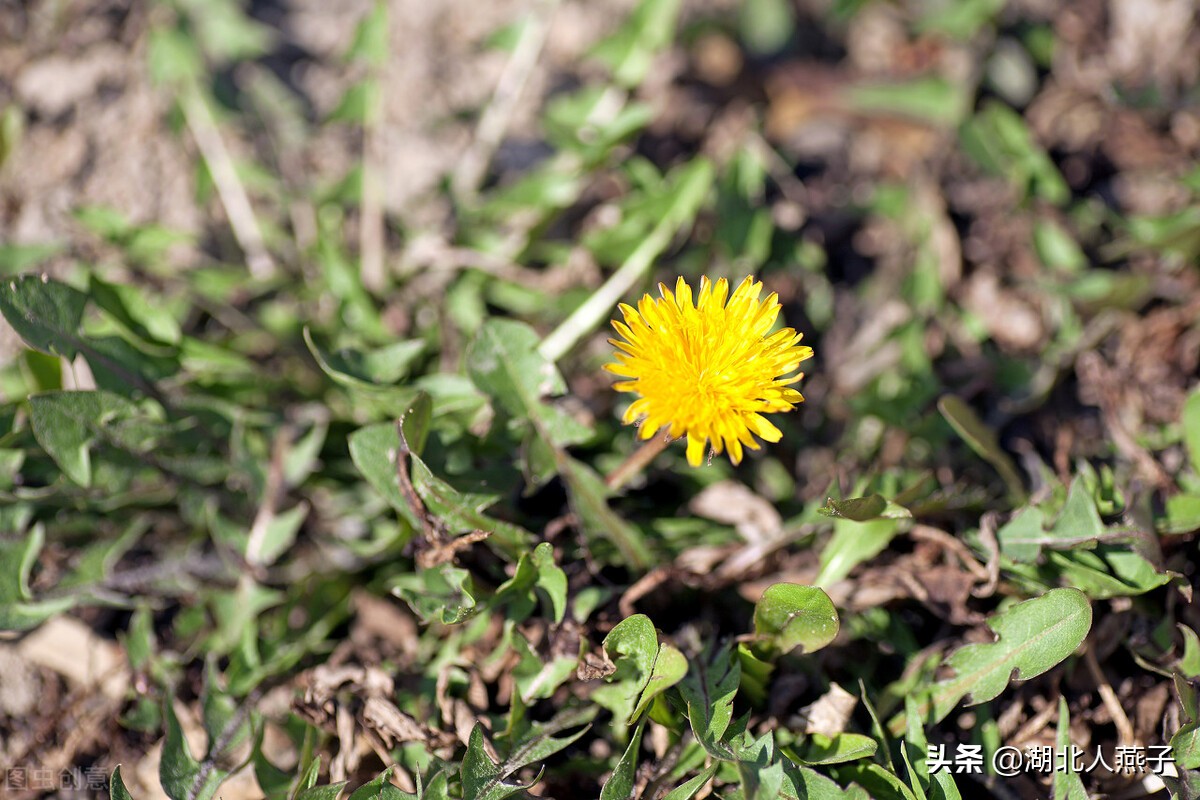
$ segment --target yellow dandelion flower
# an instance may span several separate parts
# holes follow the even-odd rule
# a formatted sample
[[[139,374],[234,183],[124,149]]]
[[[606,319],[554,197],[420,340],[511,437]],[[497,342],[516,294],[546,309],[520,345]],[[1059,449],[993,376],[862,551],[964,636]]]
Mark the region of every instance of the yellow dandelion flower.
[[[755,435],[769,442],[779,442],[782,433],[762,414],[789,411],[804,399],[800,392],[790,387],[803,377],[803,372],[787,378],[813,353],[810,347],[797,345],[804,335],[789,327],[770,334],[780,309],[777,293],[758,300],[764,285],[747,276],[730,297],[728,282],[722,278],[714,284],[704,277],[694,302],[692,288],[680,277],[673,292],[659,283],[660,299],[645,294],[636,308],[620,304],[624,320],[611,322],[624,341],[609,339],[618,350],[615,363],[604,366],[608,371],[628,379],[614,384],[614,390],[640,394],[623,416],[627,424],[641,419],[639,438],[646,440],[665,427],[673,440],[687,435],[687,460],[693,467],[701,464],[708,441],[717,454],[727,450],[732,463],[740,463],[744,447],[759,449]]]

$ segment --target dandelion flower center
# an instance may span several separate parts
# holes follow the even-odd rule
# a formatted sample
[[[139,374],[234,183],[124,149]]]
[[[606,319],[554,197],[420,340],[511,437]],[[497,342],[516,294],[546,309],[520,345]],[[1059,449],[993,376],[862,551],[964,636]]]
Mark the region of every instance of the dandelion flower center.
[[[625,321],[613,320],[613,326],[624,340],[609,339],[617,349],[616,362],[604,368],[627,379],[614,384],[614,390],[640,394],[624,415],[626,424],[641,420],[639,438],[648,439],[665,427],[672,438],[688,437],[687,458],[691,466],[700,466],[708,441],[717,454],[727,450],[732,463],[740,463],[744,447],[759,449],[755,436],[770,442],[780,441],[781,433],[763,414],[788,411],[805,398],[790,386],[803,378],[803,373],[791,375],[812,353],[812,348],[797,345],[803,336],[790,327],[769,333],[781,308],[775,293],[760,301],[763,284],[747,276],[730,297],[728,281],[721,279],[714,284],[704,277],[694,301],[692,289],[680,276],[673,291],[659,283],[660,299],[645,295],[636,309],[624,303],[619,306]]]

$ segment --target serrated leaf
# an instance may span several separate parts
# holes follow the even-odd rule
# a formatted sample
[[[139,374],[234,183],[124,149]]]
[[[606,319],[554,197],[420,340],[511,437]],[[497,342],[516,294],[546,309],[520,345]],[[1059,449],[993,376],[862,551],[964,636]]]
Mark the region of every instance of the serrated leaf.
[[[163,742],[161,762],[159,768],[159,778],[163,789],[172,800],[209,800],[215,793],[220,783],[228,776],[227,772],[211,765],[205,770],[191,753],[175,712],[172,701],[169,697],[163,702],[163,716],[166,727],[166,735]]]
[[[349,796],[348,800],[418,800],[418,796],[401,790],[390,782],[390,777],[393,767],[388,767],[377,777],[357,789]]]
[[[348,781],[341,781],[332,784],[317,786],[312,786],[302,790],[297,793],[295,800],[336,800],[340,796]]]
[[[836,636],[840,628],[837,612],[827,594],[820,588],[787,583],[777,583],[767,588],[755,607],[754,622],[757,641],[769,654],[784,655],[799,647],[803,648],[802,652],[811,653],[828,645]]]
[[[460,772],[463,788],[463,800],[501,800],[529,788],[533,784],[507,783],[502,779],[507,776],[501,766],[492,760],[486,750],[482,725],[477,723],[472,730],[469,738],[467,750],[460,767]]]
[[[988,622],[998,639],[991,643],[970,644],[954,652],[945,662],[954,670],[954,677],[932,685],[928,696],[921,699],[920,712],[929,721],[935,723],[945,718],[964,697],[970,696],[969,704],[974,705],[994,699],[1006,688],[1015,670],[1018,680],[1028,680],[1047,671],[1068,657],[1083,641],[1091,627],[1092,613],[1090,604],[1085,594],[1074,588],[1051,589],[1044,595],[1017,604],[990,618]],[[895,734],[903,730],[903,717],[898,717],[890,726]]]
[[[546,723],[533,723],[521,738],[518,744],[513,747],[501,767],[505,777],[527,766],[543,762],[552,755],[566,748],[579,739],[590,730],[590,725],[599,711],[594,705],[567,708],[557,713]],[[573,728],[580,729],[564,736],[554,735]]]

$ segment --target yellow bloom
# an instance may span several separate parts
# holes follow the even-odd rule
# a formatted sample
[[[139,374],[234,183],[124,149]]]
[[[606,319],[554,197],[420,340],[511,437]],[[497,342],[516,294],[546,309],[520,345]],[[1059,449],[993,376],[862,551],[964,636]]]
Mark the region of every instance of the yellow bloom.
[[[768,335],[780,309],[777,293],[759,301],[763,284],[747,277],[729,297],[729,284],[723,277],[714,284],[702,277],[698,296],[693,303],[692,288],[680,277],[673,292],[659,283],[660,299],[645,295],[636,309],[626,304],[619,305],[625,321],[614,320],[612,324],[625,341],[608,340],[621,351],[616,353],[617,363],[605,365],[606,370],[629,379],[615,384],[614,390],[642,395],[628,409],[623,419],[627,424],[642,419],[638,438],[649,439],[666,427],[671,438],[688,437],[687,456],[690,465],[700,466],[709,440],[717,454],[727,449],[732,463],[740,463],[743,445],[752,449],[760,447],[752,434],[771,442],[779,441],[782,433],[761,414],[788,411],[805,398],[790,386],[803,378],[803,372],[786,378],[813,354],[810,347],[797,345],[803,335],[788,327]]]

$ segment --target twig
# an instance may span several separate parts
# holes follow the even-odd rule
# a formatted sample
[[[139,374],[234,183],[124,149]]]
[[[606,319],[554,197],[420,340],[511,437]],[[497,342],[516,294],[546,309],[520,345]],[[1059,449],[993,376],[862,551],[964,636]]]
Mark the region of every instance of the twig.
[[[997,529],[997,521],[995,512],[987,512],[982,516],[980,524],[980,539],[983,545],[988,548],[989,554],[986,570],[988,578],[984,586],[972,590],[972,596],[983,598],[989,597],[994,594],[999,583],[1000,567],[1000,548],[996,533]]]
[[[663,452],[671,440],[668,435],[662,434],[651,439],[637,449],[619,465],[606,477],[605,482],[609,489],[616,491],[623,487],[627,482],[651,463],[657,456]]]
[[[1057,703],[1047,702],[1040,711],[1028,720],[1008,739],[1007,744],[1011,746],[1018,747],[1040,733],[1058,713]]]
[[[1151,453],[1139,444],[1124,423],[1119,408],[1119,394],[1116,388],[1120,383],[1114,379],[1113,372],[1097,352],[1087,351],[1079,355],[1076,361],[1076,371],[1081,383],[1092,388],[1096,402],[1101,411],[1113,442],[1119,452],[1133,463],[1141,473],[1159,489],[1173,495],[1177,490],[1172,479]]]
[[[180,104],[188,127],[205,162],[225,211],[235,238],[246,257],[249,270],[254,279],[263,280],[272,277],[276,270],[276,266],[267,251],[262,234],[245,189],[238,176],[231,157],[223,141],[211,112],[196,86],[186,82],[180,90]]]
[[[702,161],[703,166],[687,175],[676,189],[676,199],[652,230],[611,277],[545,339],[539,347],[539,354],[551,361],[557,361],[608,315],[616,303],[647,273],[657,257],[668,247],[677,230],[688,222],[687,218],[694,210],[689,199],[698,194],[706,194],[712,180],[712,168]]]
[[[978,561],[963,542],[946,532],[935,527],[923,524],[915,524],[908,534],[914,538],[932,542],[939,545],[944,549],[955,554],[961,565],[980,581],[987,581],[989,577],[987,569]]]
[[[1118,744],[1122,746],[1132,746],[1136,740],[1133,726],[1122,708],[1114,690],[1100,667],[1093,650],[1089,647],[1083,655],[1085,664],[1097,686],[1097,690],[1105,707],[1111,716],[1118,735]]]
[[[508,128],[517,105],[541,54],[552,17],[559,0],[543,0],[542,9],[530,15],[510,58],[502,71],[491,99],[480,118],[476,128],[474,139],[461,159],[452,177],[451,185],[455,196],[461,200],[469,198],[476,193],[493,155]]]
[[[275,518],[283,484],[284,464],[289,444],[289,434],[286,428],[281,428],[275,435],[272,446],[272,452],[265,481],[261,503],[250,530],[248,537],[245,556],[247,562],[253,570],[261,567],[262,549],[270,526]]]
[[[360,227],[359,225],[360,242],[361,278],[364,288],[373,293],[379,293],[385,288],[386,278],[384,259],[384,241],[383,186],[381,178],[385,156],[382,133],[383,113],[383,94],[380,68],[376,65],[372,70],[367,105],[363,121],[363,165]]]

